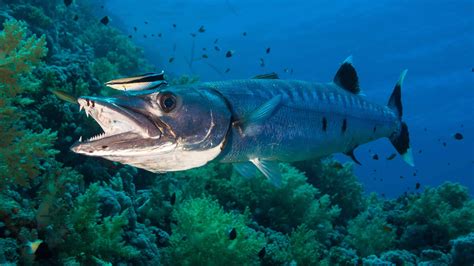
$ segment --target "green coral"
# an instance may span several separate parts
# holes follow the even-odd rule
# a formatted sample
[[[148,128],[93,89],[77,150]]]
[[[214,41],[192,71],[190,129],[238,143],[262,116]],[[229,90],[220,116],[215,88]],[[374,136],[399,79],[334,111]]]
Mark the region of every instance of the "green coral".
[[[337,220],[338,223],[345,223],[366,208],[366,204],[361,183],[358,180],[353,171],[353,163],[348,162],[343,164],[331,158],[321,160],[307,161],[295,163],[295,166],[305,172],[309,179],[309,183],[313,184],[319,189],[321,193],[329,195],[333,204],[341,207],[341,212]]]
[[[57,247],[65,258],[70,257],[75,257],[85,263],[98,259],[111,262],[115,261],[120,258],[125,258],[129,259],[138,256],[138,251],[132,247],[125,244],[122,238],[123,229],[128,223],[126,215],[127,211],[123,211],[120,215],[105,217],[101,217],[99,211],[99,190],[101,189],[98,183],[91,184],[86,192],[77,198],[74,209],[70,213],[63,222],[67,226],[69,233],[64,236],[64,242]],[[74,245],[74,249],[69,248]]]
[[[171,246],[168,249],[168,263],[175,265],[258,265],[258,252],[262,249],[265,244],[265,240],[262,234],[257,232],[249,227],[248,213],[242,214],[225,212],[219,204],[214,200],[205,197],[187,200],[180,203],[173,212],[173,217],[176,222],[172,229],[172,234],[169,241]],[[230,239],[229,235],[231,230],[235,230],[236,234],[235,239]]]
[[[344,240],[352,247],[357,250],[358,254],[364,256],[373,255],[377,255],[382,252],[388,250],[395,245],[395,237],[396,239],[395,231],[392,226],[388,224],[386,215],[377,202],[372,202],[371,206],[365,211],[361,213],[353,219],[348,222],[347,230],[348,234]]]
[[[438,244],[447,245],[448,241],[462,235],[472,232],[474,225],[474,200],[470,199],[467,188],[455,183],[447,182],[436,188],[427,188],[424,192],[419,195],[410,197],[403,213],[400,218],[402,219],[408,228],[417,229],[416,235],[422,235],[427,242],[418,245],[429,245]],[[411,231],[407,229],[402,237],[402,242],[409,244],[410,242],[417,243],[417,241],[412,239],[410,235]]]
[[[24,23],[14,20],[8,20],[3,25],[4,29],[0,34],[0,171],[2,175],[0,182],[0,188],[9,184],[28,185],[29,180],[39,175],[45,159],[50,158],[58,152],[52,149],[52,144],[56,138],[56,134],[47,129],[38,133],[25,129],[19,121],[22,117],[19,107],[32,101],[18,95],[24,92],[30,87],[34,88],[35,84],[30,82],[32,69],[40,63],[40,59],[46,54],[47,50],[44,36],[39,38],[35,36],[27,37],[27,29]]]

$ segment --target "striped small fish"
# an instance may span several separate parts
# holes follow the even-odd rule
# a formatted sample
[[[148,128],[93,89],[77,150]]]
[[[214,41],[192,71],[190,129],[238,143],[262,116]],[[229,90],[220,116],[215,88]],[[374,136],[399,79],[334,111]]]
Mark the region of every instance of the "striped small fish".
[[[167,83],[164,77],[164,70],[160,73],[149,73],[133,77],[130,77],[112,80],[105,83],[105,85],[111,88],[119,90],[127,91],[131,91],[148,90],[155,89],[163,85],[166,85]]]

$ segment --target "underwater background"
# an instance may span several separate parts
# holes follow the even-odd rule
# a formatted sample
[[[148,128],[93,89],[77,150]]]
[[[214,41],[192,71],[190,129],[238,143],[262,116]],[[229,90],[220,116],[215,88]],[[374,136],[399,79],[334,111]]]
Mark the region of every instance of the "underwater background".
[[[474,144],[473,140],[474,66],[474,1],[287,1],[188,0],[184,1],[0,0],[0,228],[0,265],[55,265],[474,265]],[[274,187],[261,175],[249,180],[241,177],[227,164],[213,164],[183,172],[156,174],[101,159],[74,154],[68,148],[81,136],[89,137],[100,131],[96,123],[79,112],[79,106],[59,100],[51,91],[62,91],[77,97],[81,95],[108,95],[115,93],[104,86],[104,82],[121,77],[164,70],[171,84],[249,78],[258,74],[277,72],[281,78],[323,82],[331,81],[341,62],[349,55],[353,56],[364,95],[375,102],[385,104],[400,73],[405,67],[409,70],[403,89],[404,119],[408,123],[416,167],[411,168],[398,157],[388,160],[395,151],[386,139],[360,146],[355,152],[362,165],[356,165],[342,155],[315,160],[279,165],[283,174],[282,187]]]

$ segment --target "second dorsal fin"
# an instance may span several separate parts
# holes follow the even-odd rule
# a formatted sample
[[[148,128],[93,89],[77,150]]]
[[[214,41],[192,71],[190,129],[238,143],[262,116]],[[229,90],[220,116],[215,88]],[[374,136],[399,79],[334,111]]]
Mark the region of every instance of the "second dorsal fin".
[[[349,56],[342,64],[336,74],[333,81],[335,84],[347,91],[357,94],[360,92],[359,83],[357,73],[353,65],[352,64],[352,56]]]

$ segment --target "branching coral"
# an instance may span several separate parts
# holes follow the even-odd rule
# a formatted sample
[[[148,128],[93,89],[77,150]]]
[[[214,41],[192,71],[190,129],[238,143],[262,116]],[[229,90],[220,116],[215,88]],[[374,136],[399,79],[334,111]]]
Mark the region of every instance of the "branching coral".
[[[472,232],[474,225],[474,200],[470,199],[467,189],[458,184],[447,182],[436,188],[429,188],[418,196],[411,196],[400,218],[404,223],[407,228],[402,236],[401,243],[411,248],[419,248],[424,246],[439,245],[447,245],[448,241],[462,235]]]
[[[216,201],[208,198],[194,198],[196,199],[187,200],[179,204],[173,212],[173,217],[176,223],[173,227],[168,250],[168,255],[169,263],[173,265],[254,265],[258,264],[258,252],[262,249],[265,244],[265,240],[262,234],[256,232],[252,229],[248,227],[248,214],[226,213],[219,205]]]
[[[305,172],[309,182],[319,189],[322,194],[328,194],[331,198],[332,203],[341,207],[341,213],[337,220],[340,223],[344,223],[358,214],[365,208],[365,203],[362,186],[358,181],[353,172],[353,163],[348,163],[342,164],[333,159],[329,158],[329,159],[309,161],[295,163],[295,166]]]
[[[376,255],[393,247],[395,243],[395,232],[392,227],[387,223],[385,214],[380,207],[374,204],[366,210],[353,219],[349,221],[347,229],[348,234],[345,240],[350,246],[357,250],[359,254],[363,256]]]
[[[27,38],[26,27],[24,23],[14,20],[10,20],[4,23],[4,30],[0,34],[0,172],[2,175],[0,181],[0,187],[11,184],[27,185],[28,180],[38,175],[44,161],[52,156],[57,152],[52,149],[52,144],[57,135],[49,130],[44,130],[39,133],[35,133],[30,130],[23,129],[18,121],[21,117],[17,105],[28,102],[17,95],[25,91],[28,86],[35,87],[34,83],[28,83],[31,69],[40,62],[40,58],[44,56],[47,51],[44,36],[40,38],[33,36]]]
[[[123,229],[128,223],[126,215],[127,211],[123,211],[120,215],[104,217],[100,217],[99,208],[99,198],[100,186],[96,183],[89,186],[84,194],[78,197],[75,203],[75,207],[70,214],[66,216],[62,222],[67,226],[67,232],[64,236],[64,243],[56,247],[64,257],[73,257],[84,262],[93,261],[94,257],[111,262],[121,258],[132,258],[138,255],[138,251],[132,247],[125,244],[122,238]],[[61,228],[60,220],[56,222],[57,230]],[[74,249],[69,248],[74,245]]]

